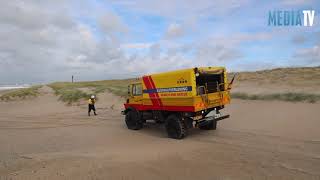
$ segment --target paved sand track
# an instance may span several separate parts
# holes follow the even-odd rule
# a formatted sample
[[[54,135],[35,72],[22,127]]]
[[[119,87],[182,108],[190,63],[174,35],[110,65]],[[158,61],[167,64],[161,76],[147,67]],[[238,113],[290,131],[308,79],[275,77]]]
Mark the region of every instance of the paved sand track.
[[[130,131],[124,126],[123,118],[119,113],[122,107],[122,99],[107,93],[99,96],[98,107],[98,116],[87,117],[85,101],[80,106],[66,106],[57,100],[49,87],[43,87],[41,96],[35,99],[16,102],[0,102],[0,179],[128,179],[272,179],[320,179],[320,135],[319,104],[234,100],[231,105],[227,107],[226,112],[230,113],[232,118],[220,122],[216,131],[203,131],[194,128],[184,140],[168,139],[163,127],[149,123],[141,131]]]

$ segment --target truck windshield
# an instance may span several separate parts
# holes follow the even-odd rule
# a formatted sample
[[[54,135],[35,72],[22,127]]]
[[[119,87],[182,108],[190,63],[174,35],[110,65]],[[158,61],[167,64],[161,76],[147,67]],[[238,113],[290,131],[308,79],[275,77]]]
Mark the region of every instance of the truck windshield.
[[[206,87],[207,93],[212,93],[225,90],[224,77],[224,72],[217,74],[203,73],[201,73],[196,77],[196,81],[197,87],[203,86]]]

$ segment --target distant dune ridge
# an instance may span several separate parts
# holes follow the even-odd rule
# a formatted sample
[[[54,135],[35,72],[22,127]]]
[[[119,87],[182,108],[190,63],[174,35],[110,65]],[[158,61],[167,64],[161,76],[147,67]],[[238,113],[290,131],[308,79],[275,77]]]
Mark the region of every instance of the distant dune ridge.
[[[250,72],[240,72],[236,73],[236,76],[231,93],[234,98],[249,100],[277,100],[298,102],[299,101],[304,101],[313,103],[319,101],[320,101],[320,67],[300,67],[298,68],[280,68]],[[78,102],[81,99],[87,98],[91,94],[98,94],[106,91],[109,91],[116,95],[125,97],[127,94],[127,85],[131,82],[136,81],[136,79],[127,79],[123,80],[115,80],[93,81],[70,83],[72,82],[58,82],[50,84],[49,85],[55,92],[61,100],[70,104]],[[37,88],[32,87],[21,90],[8,91],[4,93],[0,94],[0,100],[5,100],[25,98],[25,96],[33,97],[37,95]],[[228,75],[229,82],[231,80],[235,73],[230,72]],[[22,92],[16,92],[18,91],[24,91]]]
[[[252,72],[243,72],[237,73],[232,92],[233,98],[252,100],[278,100],[298,102],[301,101],[311,102],[312,103],[320,101],[320,67],[301,67],[299,68],[279,68],[268,70],[264,70]],[[231,79],[235,73],[231,73],[227,76]]]
[[[294,92],[316,94],[320,94],[320,67],[302,67],[298,68],[281,68],[251,72],[243,72],[237,73],[237,77],[234,84],[233,92],[243,92],[251,94],[264,94],[275,93]],[[230,72],[229,79],[235,74]]]

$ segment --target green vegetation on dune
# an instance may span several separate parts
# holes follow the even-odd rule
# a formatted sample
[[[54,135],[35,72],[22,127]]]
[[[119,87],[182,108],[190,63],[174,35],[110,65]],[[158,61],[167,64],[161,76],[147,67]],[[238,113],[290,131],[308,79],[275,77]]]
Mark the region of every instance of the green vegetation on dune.
[[[28,97],[36,97],[39,93],[38,89],[42,87],[41,85],[37,85],[28,88],[24,88],[12,90],[9,91],[0,96],[0,100],[4,101],[8,101],[16,99],[24,99]]]
[[[89,98],[91,94],[97,94],[102,93],[106,91],[109,91],[116,95],[121,96],[123,97],[127,95],[127,87],[129,83],[133,81],[132,79],[129,79],[125,80],[109,80],[99,81],[81,82],[77,82],[73,83],[69,82],[58,82],[47,85],[49,86],[55,91],[56,95],[59,95],[61,100],[70,104],[79,101],[80,99],[84,99]],[[82,88],[88,88],[89,93],[80,89]]]
[[[69,103],[67,104],[71,104],[71,103],[79,101],[81,99],[90,97],[90,95],[80,90],[74,89],[62,89],[58,91],[55,93],[60,95],[59,99],[63,101]]]
[[[320,86],[320,67],[299,67],[295,68],[279,68],[267,70],[254,71],[250,72],[238,72],[235,80],[235,84],[248,83],[254,83],[267,84],[280,85],[282,86],[286,85],[292,87],[298,88],[309,87],[313,87]],[[228,79],[231,79],[235,73],[228,73]]]
[[[315,90],[320,84],[320,67],[307,67],[305,68],[282,68],[252,72],[243,72],[237,73],[234,89],[237,88],[237,84],[243,84],[249,88],[258,84],[263,84],[277,86],[283,86],[290,87],[302,90],[306,87],[315,87]],[[81,99],[89,98],[90,94],[98,94],[107,91],[122,97],[127,97],[127,87],[130,83],[136,81],[133,79],[126,79],[124,80],[109,80],[97,81],[77,82],[73,83],[69,82],[57,82],[48,85],[54,89],[55,93],[59,96],[62,101],[69,103],[77,102]],[[270,92],[270,94],[250,94],[244,88],[244,93],[232,93],[232,98],[251,100],[275,100],[295,102],[307,102],[314,103],[320,100],[320,95],[313,92],[308,93],[293,93],[289,92],[279,93],[275,90]],[[228,73],[229,80],[233,77],[234,73]]]
[[[258,94],[237,93],[233,93],[231,94],[232,98],[234,98],[248,100],[278,100],[282,101],[299,102],[305,102],[314,103],[320,100],[320,95],[315,94],[297,93],[282,93],[266,94],[262,94],[256,95]]]

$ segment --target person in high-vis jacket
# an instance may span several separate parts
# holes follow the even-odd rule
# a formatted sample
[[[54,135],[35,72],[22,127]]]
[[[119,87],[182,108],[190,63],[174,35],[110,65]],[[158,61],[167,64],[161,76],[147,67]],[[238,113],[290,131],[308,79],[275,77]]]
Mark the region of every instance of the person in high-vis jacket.
[[[94,95],[92,95],[88,101],[88,116],[90,116],[90,113],[92,109],[94,113],[94,115],[98,115],[96,113],[95,104],[96,100]]]

